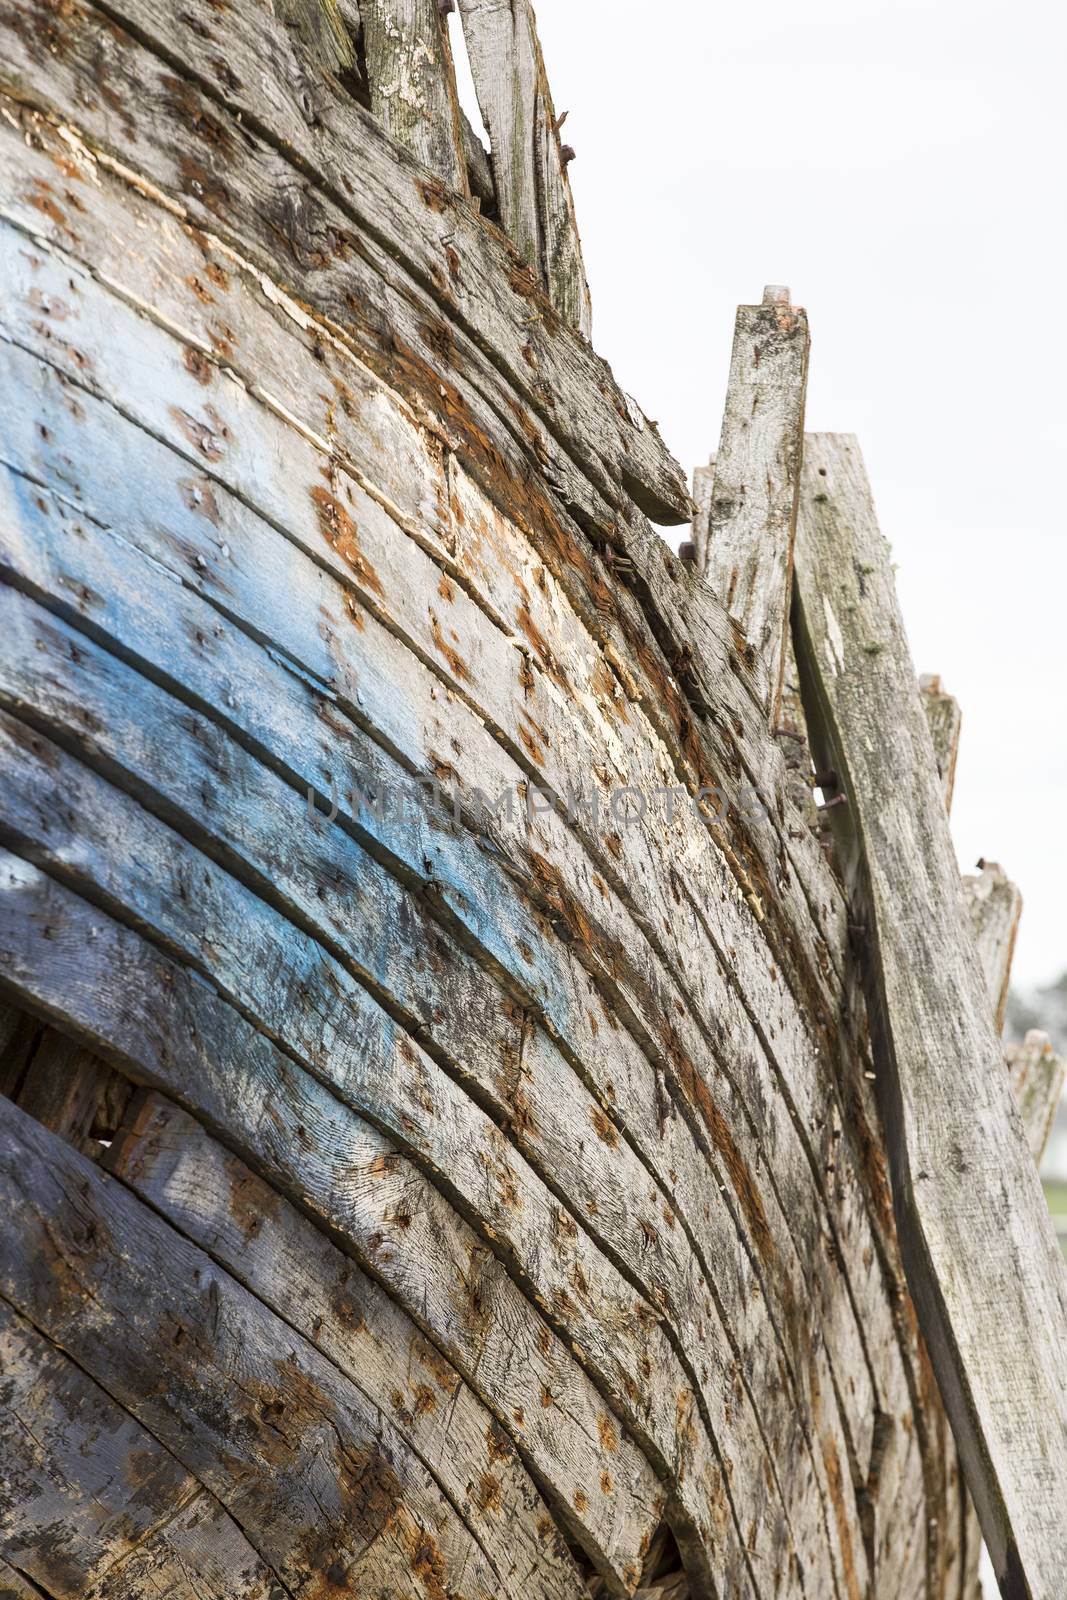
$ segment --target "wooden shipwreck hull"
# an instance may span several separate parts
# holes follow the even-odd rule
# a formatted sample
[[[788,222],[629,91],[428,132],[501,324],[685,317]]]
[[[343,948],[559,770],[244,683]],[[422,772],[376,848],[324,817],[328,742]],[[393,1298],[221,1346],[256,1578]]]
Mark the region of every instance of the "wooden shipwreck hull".
[[[647,524],[691,517],[682,473],[586,339],[588,308],[560,138],[527,6],[461,5],[494,164],[462,128],[437,4],[264,6],[251,0],[27,0],[2,12],[0,163],[2,474],[0,481],[0,974],[5,998],[0,1069],[0,1596],[579,1600],[584,1594],[971,1600],[978,1536],[904,1280],[845,895],[816,825],[792,686],[779,713],[807,330],[786,297],[742,314],[783,374],[764,521],[787,538],[758,646]],[[745,455],[728,414],[715,480],[699,481],[698,561],[744,500]],[[1005,981],[1014,901],[989,944],[992,987]],[[1036,1044],[1021,1071],[1032,1088],[1055,1074]]]

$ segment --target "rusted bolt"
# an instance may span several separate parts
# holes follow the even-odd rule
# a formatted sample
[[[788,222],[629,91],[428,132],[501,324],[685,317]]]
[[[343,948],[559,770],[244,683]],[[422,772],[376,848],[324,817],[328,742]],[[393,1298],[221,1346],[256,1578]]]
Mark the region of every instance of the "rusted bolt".
[[[830,800],[821,805],[817,808],[819,812],[824,812],[839,806],[848,806],[847,796],[840,792]]]
[[[836,772],[832,770],[827,770],[826,772],[814,774],[814,782],[815,786],[824,789],[836,789],[839,787],[838,778]]]
[[[450,14],[454,13],[455,9],[455,0],[437,0],[438,11],[442,21]]]
[[[573,147],[568,144],[561,145],[560,154],[561,162],[564,167],[568,165],[575,159],[576,153]]]

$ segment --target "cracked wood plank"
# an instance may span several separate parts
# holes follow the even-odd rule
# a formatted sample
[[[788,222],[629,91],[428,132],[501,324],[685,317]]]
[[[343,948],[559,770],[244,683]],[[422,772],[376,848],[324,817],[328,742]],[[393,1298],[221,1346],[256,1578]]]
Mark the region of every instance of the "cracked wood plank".
[[[136,1081],[164,1091],[210,1128],[218,1129],[249,1164],[330,1233],[397,1299],[483,1399],[610,1585],[621,1596],[636,1582],[643,1540],[652,1538],[663,1501],[644,1463],[586,1378],[483,1241],[395,1148],[194,978],[154,948],[14,857],[6,857],[2,909],[5,923],[0,960],[4,985],[106,1054]],[[38,950],[42,925],[55,935]],[[559,1428],[556,1409],[571,1420],[567,1430]],[[555,1399],[551,1409],[541,1404],[547,1390]],[[605,1459],[604,1427],[612,1445]]]
[[[1002,1591],[1006,1596],[1054,1600],[1067,1558],[1060,1508],[1067,1498],[1067,1406],[1061,1377],[1067,1363],[1067,1278],[1024,1132],[1007,1084],[949,837],[943,797],[896,600],[887,547],[878,531],[858,447],[848,436],[809,435],[806,446],[797,567],[801,663],[810,728],[839,775],[849,803],[834,823],[855,893],[870,922],[865,956],[868,1000],[901,1241],[914,1299]]]
[[[222,1503],[288,1590],[314,1591],[330,1573],[333,1584],[438,1598],[443,1586],[460,1586],[472,1600],[489,1600],[508,1589],[428,1473],[383,1414],[336,1368],[119,1184],[8,1102],[0,1102],[0,1192],[11,1219],[0,1244],[0,1289],[9,1301],[116,1399]],[[145,1384],[145,1370],[155,1373],[157,1383]]]
[[[590,305],[565,157],[538,38],[531,0],[459,0],[463,28],[480,111],[490,139],[490,155],[500,222],[524,261],[546,284],[550,300],[564,318],[589,338]]]
[[[453,65],[445,21],[437,0],[361,0],[361,14],[371,109],[392,136],[444,182],[464,197],[469,195],[462,132]]]
[[[304,1216],[175,1105],[157,1094],[141,1094],[103,1164],[321,1351],[376,1401],[430,1469],[516,1594],[527,1600],[579,1600],[584,1586],[561,1535],[505,1433],[451,1365],[422,1336],[398,1304]]]
[[[180,1600],[283,1600],[283,1589],[224,1509],[168,1451],[62,1352],[0,1298],[0,1375],[5,1399],[0,1419],[5,1491],[0,1520],[0,1548],[27,1578],[54,1600],[137,1600],[140,1595],[165,1592]],[[5,1595],[0,1563],[0,1597]]]
[[[805,311],[791,305],[787,289],[769,286],[760,305],[738,307],[725,408],[708,507],[703,576],[719,596],[725,609],[740,625],[757,658],[761,689],[767,701],[770,727],[777,727],[790,607],[794,543],[802,450],[805,394],[810,340]]]

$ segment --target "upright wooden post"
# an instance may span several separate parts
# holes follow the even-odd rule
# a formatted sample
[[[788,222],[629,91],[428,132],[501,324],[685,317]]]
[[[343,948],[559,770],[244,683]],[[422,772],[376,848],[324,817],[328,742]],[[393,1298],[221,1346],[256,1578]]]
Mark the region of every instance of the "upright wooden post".
[[[360,0],[371,107],[391,134],[456,192],[468,194],[467,171],[452,60],[445,24],[436,0]]]
[[[490,151],[500,223],[528,265],[542,278],[554,307],[588,337],[591,323],[590,302],[566,166],[573,152],[563,145],[558,134],[562,121],[554,111],[530,0],[512,0],[510,5],[495,0],[460,0],[460,12],[479,106],[490,140]]]
[[[943,795],[897,604],[887,545],[878,531],[859,448],[848,436],[812,435],[806,442],[798,538],[798,648],[809,728],[820,759],[833,766],[847,804],[834,808],[834,825],[859,917],[865,921],[864,974],[899,1231],[910,1286],[1003,1595],[1010,1600],[1060,1600],[1067,1560],[1067,1279],[1027,1139],[1009,1088],[949,835]]]
[[[770,723],[777,725],[790,602],[797,498],[801,458],[809,339],[806,312],[791,305],[789,289],[769,285],[761,305],[738,307],[726,402],[707,519],[704,561],[703,573],[755,649],[764,676]]]

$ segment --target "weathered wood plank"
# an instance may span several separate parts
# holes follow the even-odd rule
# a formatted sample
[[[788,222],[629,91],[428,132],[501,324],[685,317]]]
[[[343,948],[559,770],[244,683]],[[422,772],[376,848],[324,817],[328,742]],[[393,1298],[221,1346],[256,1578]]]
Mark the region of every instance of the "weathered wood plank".
[[[135,1080],[164,1090],[210,1128],[219,1130],[248,1163],[328,1230],[389,1290],[484,1400],[615,1591],[626,1593],[625,1568],[639,1576],[639,1552],[658,1522],[663,1500],[647,1468],[574,1361],[474,1231],[391,1145],[183,969],[13,856],[4,857],[0,975],[5,987],[107,1053]],[[614,1448],[606,1453],[601,1433],[606,1426]],[[564,1431],[555,1419],[560,1413],[570,1420]],[[541,1405],[546,1390],[554,1407]]]
[[[427,1344],[405,1313],[315,1226],[170,1101],[149,1093],[134,1108],[103,1164],[328,1357],[373,1399],[427,1464],[517,1595],[579,1599],[582,1580],[545,1506],[507,1438],[486,1409],[437,1349]]]
[[[1067,1499],[1067,1406],[1061,1378],[1067,1361],[1067,1277],[1023,1130],[1004,1079],[999,1042],[989,1019],[985,982],[969,930],[928,728],[918,701],[885,544],[878,532],[857,445],[844,436],[809,435],[806,443],[798,560],[802,658],[809,723],[850,799],[835,827],[870,920],[867,964],[869,1004],[903,1253],[921,1321],[1004,1595],[1054,1597],[1067,1559],[1060,1507]]]
[[[789,291],[771,286],[765,291],[762,305],[738,307],[725,408],[710,497],[703,574],[742,629],[758,658],[760,681],[768,703],[770,727],[777,727],[792,583],[793,552],[802,450],[809,339],[806,312],[790,304]]]
[[[221,413],[227,416],[226,432],[227,442],[241,441],[245,437],[245,445],[239,446],[248,457],[248,464],[242,467],[242,477],[240,477],[240,485],[245,493],[254,493],[254,485],[264,483],[264,468],[256,459],[248,441],[248,436],[250,429],[248,422],[244,424],[236,419],[229,420],[229,413]],[[528,693],[528,688],[523,688],[521,680],[526,677],[522,662],[513,657],[514,666],[510,667],[510,677],[514,686],[512,693],[516,698],[510,709],[501,706],[498,701],[490,707],[496,726],[511,726],[518,722],[522,727],[522,719],[526,713],[522,708],[523,694]],[[643,872],[643,861],[639,847],[637,854],[633,854],[633,847],[629,837],[623,833],[621,840],[622,849],[633,855],[633,870]],[[107,352],[94,342],[91,349],[94,366],[99,369],[107,361]],[[694,971],[698,980],[707,981],[707,963],[698,963],[694,966],[690,956],[688,960],[689,970]],[[579,644],[573,651],[568,645],[568,654],[570,661],[579,661],[586,656],[588,646],[586,641],[583,645]],[[630,749],[633,753],[629,765],[630,777],[635,769],[635,760],[641,757],[641,746],[640,741],[635,742],[630,738]],[[498,668],[495,675],[492,671],[479,681],[492,690],[501,681]],[[707,896],[707,902],[714,907],[722,901],[720,886],[715,885]],[[557,794],[567,794],[569,787],[568,777],[572,775],[563,773],[557,783]],[[723,1012],[721,1005],[721,999],[709,1004],[708,1015],[720,1019]],[[724,950],[738,936],[735,930],[734,933],[724,933],[720,940]],[[605,725],[606,739],[617,739],[620,733],[625,734],[625,728],[618,728],[613,732]],[[653,786],[654,782],[662,776],[670,776],[670,773],[657,773],[657,771],[649,771],[648,778],[649,787]],[[613,869],[601,852],[600,869],[604,872],[611,872],[616,879],[618,875],[613,873]],[[402,600],[411,600],[410,585],[406,583],[399,595]],[[761,997],[754,1001],[758,1011],[766,1011],[766,1005],[765,998]],[[532,599],[528,593],[528,600],[535,610],[539,604],[535,588]],[[664,906],[664,923],[669,927],[669,915],[672,907]],[[704,852],[696,848],[696,870],[701,870],[701,863],[699,859]],[[416,633],[426,631],[426,618],[416,625]],[[164,414],[157,405],[154,415],[154,419],[158,417],[161,427]],[[39,296],[44,292],[42,282],[38,282],[34,292]],[[477,663],[472,658],[472,665],[467,672],[467,677],[470,677],[470,670],[477,670]],[[786,1133],[791,1133],[789,1122],[789,1118],[785,1118],[784,1123]],[[430,607],[429,616],[431,625],[434,620],[434,608]],[[467,495],[467,512],[472,512],[472,503]],[[432,640],[427,636],[426,645],[427,651],[432,647]],[[376,564],[379,572],[384,569],[376,556]],[[231,442],[227,454],[234,454],[234,446]],[[530,665],[530,670],[536,670],[537,662],[533,661]],[[405,620],[406,626],[411,627],[411,620],[409,615]],[[552,755],[552,742],[549,738],[549,754]],[[520,606],[520,620],[524,611],[526,606]],[[552,710],[552,698],[549,698],[549,710]],[[85,349],[80,346],[80,354],[86,354]],[[178,378],[181,378],[181,366],[179,366]],[[365,517],[360,514],[360,520],[365,523]],[[395,738],[400,738],[400,733],[394,733]],[[553,608],[547,608],[551,617]],[[432,587],[438,586],[436,578]],[[459,605],[462,605],[462,597],[459,597]],[[589,896],[581,896],[582,899],[589,899]],[[701,1050],[702,1046],[696,1045],[697,1050]],[[579,768],[581,768],[581,757],[579,757]],[[190,405],[196,401],[190,398]],[[522,586],[523,592],[526,592],[526,586]],[[625,942],[620,949],[625,949]],[[531,623],[525,625],[530,629]],[[464,633],[464,638],[470,636]],[[54,350],[54,344],[50,348]],[[561,837],[567,837],[564,833]]]
[[[282,1600],[282,1588],[233,1521],[168,1451],[56,1347],[0,1299],[0,1378],[4,1395],[0,1432],[5,1490],[0,1518],[0,1544],[6,1557],[47,1594],[59,1600],[138,1600],[130,1579],[137,1573],[147,1595],[165,1570],[174,1600]]]
[[[444,19],[437,0],[361,0],[361,15],[371,109],[393,137],[454,190],[466,197],[469,193],[455,77]]]
[[[323,1356],[125,1189],[7,1101],[0,1104],[0,1192],[12,1218],[0,1244],[0,1288],[7,1299],[140,1421],[221,1502],[290,1591],[331,1581],[373,1594],[410,1593],[433,1600],[450,1587],[479,1600],[510,1591],[426,1468],[408,1448],[390,1420]]]
[[[347,28],[341,4],[336,0],[275,0],[274,9],[279,18],[294,30],[313,59],[335,75],[351,74],[357,65],[354,42]],[[364,12],[368,1],[362,0]]]
[[[514,0],[505,6],[494,0],[459,0],[463,28],[481,115],[488,131],[500,224],[515,244],[521,258],[544,280],[551,300],[563,317],[588,337],[590,330],[590,305],[566,165],[530,0]]]
[[[33,25],[12,32],[4,82],[12,92],[73,119],[111,159],[136,165],[150,183],[180,199],[191,220],[218,233],[351,337],[456,439],[484,461],[488,438],[475,424],[484,394],[491,396],[493,449],[510,447],[537,471],[550,465],[554,479],[594,526],[609,528],[613,514],[630,513],[627,497],[658,521],[688,521],[691,509],[684,477],[651,424],[620,391],[604,362],[558,317],[530,274],[515,271],[503,242],[461,203],[429,184],[421,165],[403,158],[373,117],[340,96],[315,94],[288,35],[260,8],[233,6],[216,15],[203,39],[178,1],[124,0],[137,37],[152,40],[154,55],[125,34],[119,50],[114,23],[85,5],[70,15],[61,57],[38,49]],[[284,157],[290,150],[319,178],[310,188]],[[30,0],[27,17],[48,28],[48,0]],[[109,96],[94,95],[101,59],[109,62]],[[358,150],[360,184],[347,177]],[[515,421],[515,401],[526,410],[521,425]],[[308,89],[310,110],[301,105],[300,89]]]
[[[981,861],[977,875],[963,875],[963,887],[973,936],[983,973],[997,1035],[1002,1032],[1010,982],[1011,966],[1022,907],[1022,895],[997,863]]]
[[[127,911],[208,972],[212,979],[322,1074],[338,1082],[356,1040],[359,1073],[385,1085],[397,1075],[378,1046],[372,1007],[342,968],[188,847],[149,824],[146,814],[41,740],[7,724],[2,727],[3,798],[9,826],[49,868]],[[639,1263],[638,1276],[683,1329],[693,1317],[692,1339],[713,1345],[702,1357],[711,1405],[724,1378],[718,1347],[727,1341],[688,1254],[686,1237],[619,1135],[608,1113],[577,1091],[578,1083],[538,1030],[527,1027],[516,1041],[522,1069],[508,1093],[507,1038],[496,1043],[484,1027],[477,995],[461,995],[462,957],[455,951],[449,959],[447,1013],[456,1013],[454,1036],[435,1019],[434,1037],[470,1063],[462,1070],[512,1123],[513,1137],[585,1217],[594,1236],[612,1245],[619,1259]],[[753,1364],[749,1374],[770,1439],[786,1449],[777,1431],[778,1366],[749,1330],[767,1326],[753,1316],[748,1275],[737,1276],[727,1213],[707,1208],[708,1171],[690,1157],[694,1184],[703,1183],[705,1224],[701,1231],[741,1361]],[[392,1096],[399,1105],[427,1098],[425,1066],[413,1072],[419,1053],[412,1042],[399,1052],[408,1082]],[[818,1522],[797,1527],[807,1571],[819,1571]],[[686,1155],[673,1118],[663,1159],[682,1166]],[[442,964],[429,929],[418,947],[435,968]],[[744,1482],[759,1452],[735,1457],[738,1482]],[[416,999],[391,985],[409,1009]],[[172,761],[177,753],[173,738],[163,738]],[[124,841],[109,863],[110,840]],[[742,1394],[730,1398],[731,1411],[746,1402]],[[412,1136],[401,1125],[400,1140],[411,1147]],[[261,841],[268,860],[273,850],[269,837]],[[785,1478],[789,1464],[779,1458],[778,1470]],[[66,817],[78,819],[72,834]]]

